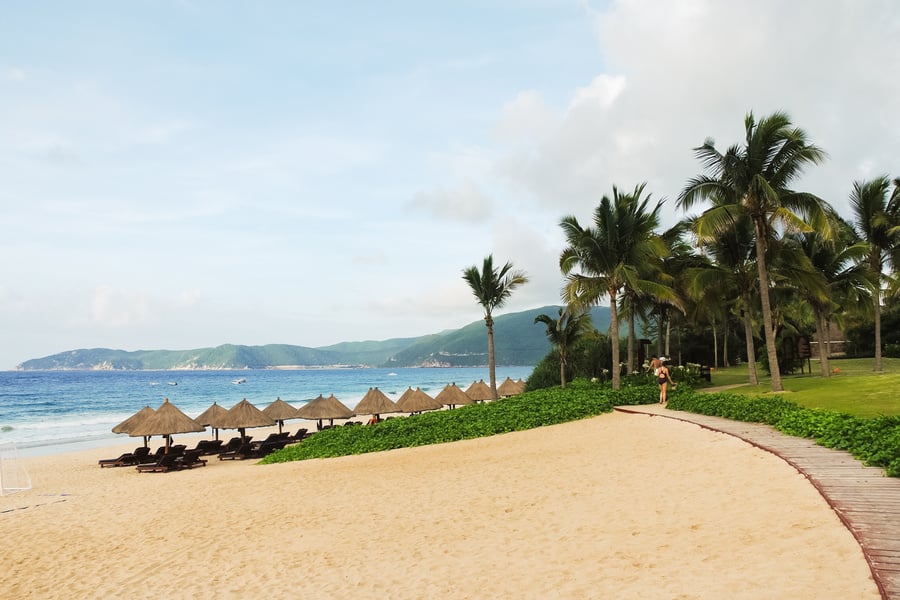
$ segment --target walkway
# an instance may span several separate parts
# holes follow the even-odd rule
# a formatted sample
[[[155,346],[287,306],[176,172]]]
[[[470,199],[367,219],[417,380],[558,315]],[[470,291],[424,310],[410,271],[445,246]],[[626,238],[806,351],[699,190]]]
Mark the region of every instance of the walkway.
[[[889,600],[900,600],[900,478],[887,478],[881,468],[867,467],[848,453],[819,446],[812,440],[784,435],[768,425],[742,422],[668,409],[655,405],[616,407],[617,411],[634,414],[649,414],[693,423],[705,428],[735,436],[755,446],[772,453],[786,461],[804,475],[821,494],[860,544],[883,598]]]

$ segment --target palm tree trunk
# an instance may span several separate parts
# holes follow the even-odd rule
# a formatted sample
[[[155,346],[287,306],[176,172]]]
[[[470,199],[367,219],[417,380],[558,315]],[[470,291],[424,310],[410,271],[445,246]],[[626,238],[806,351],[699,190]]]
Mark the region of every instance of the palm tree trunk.
[[[672,354],[669,350],[669,342],[672,336],[672,319],[666,318],[666,348],[665,355],[672,359]]]
[[[609,289],[610,303],[610,337],[612,349],[612,388],[616,390],[620,389],[620,382],[621,380],[619,362],[619,333],[618,318],[616,302],[616,291],[613,287]]]
[[[561,389],[566,389],[566,374],[567,358],[560,352],[560,373]]]
[[[771,377],[771,388],[773,392],[783,391],[775,341],[775,331],[773,321],[768,287],[769,283],[765,254],[765,230],[763,224],[755,218],[754,225],[756,237],[755,243],[756,247],[760,297],[763,316],[764,334]]]
[[[752,321],[749,309],[745,309],[743,318],[748,366],[748,381],[750,385],[759,385],[755,354],[755,347],[753,333]],[[749,307],[749,292],[744,292],[744,296],[745,306]]]
[[[495,363],[494,343],[493,320],[490,314],[485,316],[485,320],[488,332],[488,345],[490,386],[492,393],[492,398],[497,401],[498,397],[496,384]]]
[[[715,318],[713,318],[712,323],[713,342],[714,356],[713,366],[718,369],[718,344],[717,327]]]
[[[876,272],[876,287],[873,294],[874,302],[874,316],[875,338],[875,353],[874,372],[882,372],[883,368],[882,366],[881,317],[881,307],[880,303],[881,293],[881,272]]]
[[[629,331],[627,343],[627,373],[632,374],[635,369],[635,341],[636,337],[635,330],[635,322],[633,310],[630,310],[628,316]]]
[[[723,361],[723,366],[727,369],[730,365],[728,355],[728,342],[730,329],[729,320],[726,316],[724,324],[725,329],[724,334],[723,345],[722,349]]]
[[[827,335],[827,327],[824,313],[820,310],[816,310],[816,316],[818,347],[818,351],[822,376],[826,378],[832,376],[828,364],[827,345],[825,339]]]

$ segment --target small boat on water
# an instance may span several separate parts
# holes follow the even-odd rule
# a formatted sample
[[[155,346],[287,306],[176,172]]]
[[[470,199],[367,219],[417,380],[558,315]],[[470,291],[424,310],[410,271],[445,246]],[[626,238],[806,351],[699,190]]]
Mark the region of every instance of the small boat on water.
[[[240,378],[232,381],[233,384],[237,385],[242,384],[247,382],[246,378]]]
[[[170,381],[166,383],[171,386],[177,386],[178,384],[178,383],[174,381]]]

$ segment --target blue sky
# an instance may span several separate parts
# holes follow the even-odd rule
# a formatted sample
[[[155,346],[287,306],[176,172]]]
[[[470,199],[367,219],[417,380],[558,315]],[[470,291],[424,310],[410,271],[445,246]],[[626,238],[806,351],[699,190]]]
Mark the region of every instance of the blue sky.
[[[420,3],[137,1],[7,3],[0,30],[0,198],[4,218],[0,249],[0,369],[29,359],[80,347],[142,349],[276,343],[317,346],[346,341],[418,336],[465,325],[483,316],[460,274],[492,252],[497,262],[509,260],[532,277],[500,313],[558,303],[562,280],[556,263],[563,244],[556,225],[564,214],[586,221],[602,195],[646,181],[653,198],[666,199],[666,225],[681,217],[673,201],[686,180],[700,171],[690,149],[712,135],[722,147],[740,141],[744,114],[785,110],[831,158],[806,173],[798,186],[819,194],[843,211],[853,180],[900,173],[900,119],[895,108],[900,92],[900,11],[891,0],[848,2],[782,1],[588,2],[545,0]]]

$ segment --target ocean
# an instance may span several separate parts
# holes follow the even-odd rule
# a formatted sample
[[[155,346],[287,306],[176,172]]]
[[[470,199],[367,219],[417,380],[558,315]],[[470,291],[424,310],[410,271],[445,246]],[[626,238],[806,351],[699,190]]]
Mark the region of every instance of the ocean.
[[[227,409],[245,398],[261,409],[279,398],[298,408],[319,395],[334,395],[352,410],[370,387],[377,387],[395,402],[408,387],[419,387],[433,397],[449,383],[455,383],[464,390],[475,380],[489,381],[488,368],[474,368],[322,369],[287,370],[121,371],[0,371],[0,444],[13,441],[20,457],[52,454],[127,442],[128,436],[112,434],[110,429],[145,406],[157,409],[166,398],[189,416],[196,417],[215,402]],[[527,380],[534,367],[496,367],[497,385],[507,378]]]

